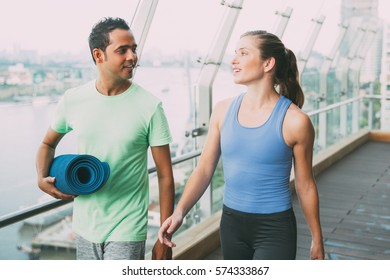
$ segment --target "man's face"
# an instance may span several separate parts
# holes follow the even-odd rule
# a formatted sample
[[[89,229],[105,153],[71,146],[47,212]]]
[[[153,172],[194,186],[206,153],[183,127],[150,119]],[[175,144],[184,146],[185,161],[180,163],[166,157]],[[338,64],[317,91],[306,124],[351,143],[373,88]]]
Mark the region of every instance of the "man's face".
[[[131,79],[133,76],[133,71],[137,64],[138,58],[136,53],[137,45],[135,41],[134,37],[130,30],[115,29],[109,34],[110,38],[110,43],[107,47],[105,52],[102,52],[102,60],[98,62],[101,68],[105,75],[110,77],[114,79]]]

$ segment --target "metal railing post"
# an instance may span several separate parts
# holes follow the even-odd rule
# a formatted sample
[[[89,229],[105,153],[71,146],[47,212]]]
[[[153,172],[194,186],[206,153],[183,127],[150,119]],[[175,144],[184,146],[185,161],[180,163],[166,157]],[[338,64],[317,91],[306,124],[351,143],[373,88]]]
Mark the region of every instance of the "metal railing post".
[[[196,148],[199,149],[203,148],[207,133],[212,109],[212,87],[216,75],[219,69],[234,27],[240,11],[241,11],[244,0],[234,0],[230,1],[223,1],[222,4],[226,6],[226,11],[223,17],[216,35],[206,58],[201,69],[198,80],[195,86],[195,93],[198,105],[196,117],[196,126],[195,130],[199,131],[196,139]],[[212,212],[212,192],[211,188],[208,188],[203,195],[199,202],[200,206],[201,216],[210,216]],[[203,105],[200,108],[199,104]]]

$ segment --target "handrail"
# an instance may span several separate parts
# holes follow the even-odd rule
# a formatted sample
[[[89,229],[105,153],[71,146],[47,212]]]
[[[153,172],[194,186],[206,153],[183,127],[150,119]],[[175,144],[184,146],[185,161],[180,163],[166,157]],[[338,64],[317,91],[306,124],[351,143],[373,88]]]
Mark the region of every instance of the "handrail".
[[[2,228],[12,224],[26,219],[36,215],[41,214],[48,211],[69,203],[73,202],[73,200],[54,200],[56,201],[51,201],[44,203],[42,203],[25,208],[24,209],[7,214],[0,217],[0,228]],[[172,159],[172,166],[183,162],[197,157],[201,155],[201,150],[196,150],[194,151]],[[156,167],[151,167],[147,169],[149,174],[156,172]]]
[[[54,201],[50,201],[45,203],[41,203],[21,210],[10,213],[0,217],[0,228],[4,227],[31,217],[45,212],[51,210],[69,203],[73,201],[74,200],[56,200]]]
[[[381,99],[385,98],[386,99],[390,99],[390,95],[389,94],[387,95],[367,95],[355,97],[336,103],[334,103],[325,107],[308,112],[308,116],[312,116],[329,111],[336,108],[346,105],[350,103],[364,99]]]
[[[352,103],[361,99],[363,99],[363,97],[355,97],[336,103],[332,104],[328,106],[315,110],[311,111],[307,113],[308,116],[312,116],[328,111],[347,104]]]
[[[384,94],[386,95],[380,94],[382,95],[365,95],[364,98],[373,99],[390,99],[390,94]]]

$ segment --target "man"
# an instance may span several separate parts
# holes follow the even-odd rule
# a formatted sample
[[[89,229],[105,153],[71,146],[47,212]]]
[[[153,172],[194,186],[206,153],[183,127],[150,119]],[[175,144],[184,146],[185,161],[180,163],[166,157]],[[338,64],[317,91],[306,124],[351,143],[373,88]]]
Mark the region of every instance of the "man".
[[[39,148],[36,162],[39,188],[53,197],[60,199],[74,199],[73,222],[73,229],[76,236],[77,259],[144,259],[149,199],[147,163],[147,150],[150,146],[157,171],[159,186],[161,222],[172,214],[174,199],[174,186],[169,145],[172,139],[160,100],[132,81],[133,71],[137,64],[136,43],[128,24],[121,18],[104,18],[94,26],[89,37],[90,50],[98,71],[97,79],[67,91],[59,103],[52,123]],[[62,193],[55,186],[55,178],[49,176],[49,169],[55,154],[56,147],[64,135],[73,130],[77,135],[79,154],[90,154],[110,165],[110,177],[103,187],[93,194],[74,196]],[[153,259],[172,259],[172,250],[156,241],[152,252]]]

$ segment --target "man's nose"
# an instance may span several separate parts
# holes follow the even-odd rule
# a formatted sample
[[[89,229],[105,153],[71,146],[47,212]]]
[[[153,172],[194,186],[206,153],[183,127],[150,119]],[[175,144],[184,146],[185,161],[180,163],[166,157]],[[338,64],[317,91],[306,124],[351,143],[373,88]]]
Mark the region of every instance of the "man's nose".
[[[137,57],[136,53],[131,50],[130,49],[127,53],[127,60],[131,60],[135,61],[137,58]]]

